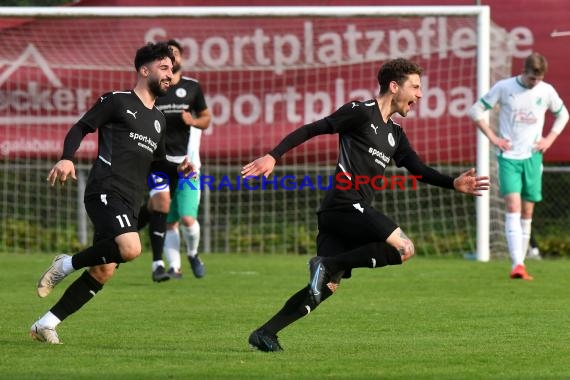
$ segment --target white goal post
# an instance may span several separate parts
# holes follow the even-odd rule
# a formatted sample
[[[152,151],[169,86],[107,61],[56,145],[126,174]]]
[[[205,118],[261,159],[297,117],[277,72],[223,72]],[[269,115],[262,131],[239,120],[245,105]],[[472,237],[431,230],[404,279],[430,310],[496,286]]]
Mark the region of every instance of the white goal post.
[[[402,121],[403,125],[413,124],[415,139],[421,147],[423,136],[419,124],[430,130],[445,123],[448,129],[436,129],[442,145],[466,144],[449,153],[427,153],[428,161],[445,170],[462,168],[471,164],[472,157],[457,155],[474,149],[466,141],[469,132],[475,136],[477,173],[491,175],[489,142],[480,132],[465,131],[465,136],[454,139],[454,125],[460,116],[446,114],[437,98],[439,94],[447,95],[438,82],[458,82],[451,90],[458,93],[473,83],[476,87],[471,101],[488,92],[491,79],[491,20],[489,6],[339,6],[129,7],[71,7],[0,7],[0,25],[3,39],[0,48],[16,41],[17,51],[0,53],[0,90],[7,94],[20,90],[20,97],[7,95],[8,104],[0,108],[0,123],[3,151],[0,163],[18,179],[21,170],[31,172],[42,166],[41,161],[53,162],[57,155],[52,148],[36,156],[14,142],[25,127],[31,130],[24,137],[29,145],[34,132],[48,118],[53,118],[52,124],[70,125],[84,109],[97,93],[115,88],[98,88],[87,96],[85,91],[63,92],[62,76],[68,68],[70,77],[77,76],[69,86],[79,89],[105,80],[95,71],[108,71],[113,78],[108,85],[130,86],[133,79],[131,61],[123,59],[146,40],[167,36],[161,23],[143,36],[121,24],[115,37],[125,40],[122,46],[128,50],[127,54],[116,52],[117,45],[103,33],[105,40],[94,31],[102,25],[74,26],[75,32],[57,23],[77,19],[108,22],[111,28],[118,26],[111,20],[188,20],[177,26],[177,34],[186,33],[187,48],[201,57],[189,56],[191,64],[184,68],[199,79],[206,91],[207,99],[220,117],[212,135],[205,133],[202,141],[208,152],[225,152],[214,159],[203,158],[205,168],[234,170],[261,152],[247,145],[258,145],[261,137],[271,146],[293,128],[342,103],[348,95],[374,94],[375,72],[384,58],[392,58],[396,51],[413,58],[419,57],[425,62],[432,96],[422,101],[426,104],[412,122]],[[476,198],[476,258],[480,261],[490,260],[490,194]],[[310,151],[294,157],[283,168],[308,173],[315,162],[323,167],[330,166],[335,143],[315,144]],[[297,201],[314,212],[321,197],[287,196],[274,192],[269,196],[274,214],[264,216],[265,220],[287,219],[287,213],[279,214]],[[11,220],[9,212],[17,213],[22,220],[29,220],[37,205],[54,202],[64,207],[69,190],[59,198],[39,201],[17,211],[4,206],[32,201],[12,195],[4,195],[1,220]],[[234,44],[226,44],[231,39],[199,37],[189,24],[198,23],[205,33],[214,33],[215,27],[230,28],[233,19],[256,20],[246,33],[244,24],[234,35]],[[237,213],[231,205],[215,214],[224,197],[206,189],[203,205],[207,227],[231,213]],[[456,201],[426,190],[427,196],[417,200],[407,194],[401,195],[409,220],[419,217],[412,209],[431,202],[455,207]],[[75,63],[73,53],[60,60],[54,51],[67,48],[62,44],[49,44],[51,29],[81,46],[90,46]],[[254,217],[245,213],[219,224],[225,227],[206,229],[205,234],[214,235],[234,224],[239,225],[236,234],[247,234],[258,228],[252,221]],[[268,20],[299,20],[299,30],[284,31],[271,36],[263,28]],[[255,205],[252,194],[237,196],[231,203],[253,213],[267,209],[266,204]],[[222,127],[237,134],[248,129],[247,121],[255,124],[250,135],[228,141],[215,137]],[[374,19],[415,19],[414,28],[388,23],[375,27]],[[264,94],[230,98],[228,92],[245,93],[263,85],[274,86]],[[5,232],[0,241],[0,248],[12,248],[11,244],[28,246]],[[35,91],[50,102],[49,107],[38,104],[24,98]],[[372,42],[364,49],[365,38],[390,45],[385,49],[370,53]],[[20,185],[3,178],[5,194],[19,193]],[[470,26],[452,25],[443,18],[465,18],[475,20]],[[268,235],[289,233],[290,227],[281,223],[268,229]],[[46,41],[41,40],[42,31],[35,31],[32,20],[49,21],[37,28],[46,28]],[[249,241],[243,250],[263,250],[266,243]],[[306,83],[334,83],[323,92]],[[460,203],[463,210],[458,218],[468,218],[469,203]],[[260,127],[271,128],[270,121],[276,125],[273,131],[260,134]],[[441,49],[455,43],[455,55]],[[444,211],[440,218],[454,218],[453,211]],[[33,71],[39,68],[44,79],[36,79]],[[227,251],[242,251],[235,248],[226,242]],[[108,59],[107,68],[100,65],[106,54]],[[211,237],[207,236],[204,243],[209,249]],[[363,82],[368,83],[369,92],[362,90]],[[48,137],[39,135],[38,146]],[[449,66],[435,66],[439,62],[450,62]],[[288,116],[287,122],[279,122],[278,117]],[[232,80],[230,91],[222,86]],[[112,70],[123,72],[119,80]],[[215,251],[225,250],[223,246],[214,246]],[[296,91],[303,86],[308,86],[305,92]],[[79,45],[66,47],[73,52]],[[22,20],[13,26],[9,20]],[[26,32],[33,36],[26,43]],[[51,85],[56,89],[41,91]],[[281,246],[268,251],[281,251]],[[77,224],[86,228],[84,220]],[[329,98],[326,91],[335,92]],[[49,83],[35,85],[43,80]],[[356,82],[360,87],[350,88]],[[461,219],[455,225],[465,224]],[[38,248],[31,246],[23,251]],[[14,127],[14,119],[20,127]]]

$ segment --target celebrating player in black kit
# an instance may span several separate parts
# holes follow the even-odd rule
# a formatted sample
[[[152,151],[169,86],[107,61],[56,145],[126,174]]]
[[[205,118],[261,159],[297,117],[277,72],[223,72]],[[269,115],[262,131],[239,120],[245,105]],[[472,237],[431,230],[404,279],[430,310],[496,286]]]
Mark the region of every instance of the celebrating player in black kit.
[[[84,136],[98,130],[99,146],[97,159],[92,166],[85,191],[84,201],[86,210],[94,226],[93,246],[73,255],[58,255],[37,283],[37,294],[45,298],[60,281],[75,270],[88,267],[66,290],[60,300],[41,318],[32,325],[30,333],[34,339],[53,344],[61,343],[55,329],[58,324],[86,304],[112,276],[118,264],[136,259],[142,250],[137,228],[137,222],[139,207],[146,188],[151,161],[164,158],[164,137],[165,117],[154,105],[156,98],[167,93],[172,77],[172,65],[174,58],[167,44],[146,44],[137,50],[134,62],[138,75],[138,80],[133,90],[112,92],[102,95],[95,104],[70,130],[65,138],[62,159],[50,170],[47,180],[52,186],[58,181],[63,185],[68,178],[76,179],[73,158]],[[186,160],[177,168],[186,175],[193,171],[192,165]]]
[[[281,310],[263,325],[252,332],[249,338],[250,345],[262,351],[282,351],[276,334],[292,323],[313,311],[320,303],[334,293],[342,278],[349,278],[353,268],[372,268],[401,264],[413,256],[415,248],[412,242],[395,222],[381,212],[371,207],[374,191],[372,183],[362,184],[364,178],[370,179],[384,173],[386,165],[392,160],[399,167],[404,167],[414,175],[421,176],[420,181],[443,188],[453,189],[466,194],[481,195],[480,191],[489,189],[488,176],[476,176],[474,168],[469,170],[454,179],[425,165],[412,148],[402,127],[391,120],[391,116],[396,113],[405,118],[413,105],[422,97],[420,77],[423,71],[419,66],[405,59],[394,59],[383,64],[378,73],[380,96],[364,102],[356,101],[345,104],[330,116],[299,128],[288,135],[268,154],[244,166],[242,176],[270,175],[278,159],[288,151],[317,135],[338,133],[340,149],[334,180],[317,213],[318,217],[317,256],[309,261],[310,280],[308,285],[289,298]],[[338,175],[342,175],[343,181],[341,187],[337,181]],[[352,185],[348,190],[344,179],[351,181]],[[355,186],[356,178],[360,178],[359,186]]]

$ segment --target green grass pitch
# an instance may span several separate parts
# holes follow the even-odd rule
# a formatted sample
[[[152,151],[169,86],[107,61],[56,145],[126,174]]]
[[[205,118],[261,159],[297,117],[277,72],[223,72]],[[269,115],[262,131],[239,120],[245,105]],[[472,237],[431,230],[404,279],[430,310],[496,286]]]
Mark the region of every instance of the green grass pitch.
[[[0,336],[0,379],[58,379],[351,379],[453,380],[468,379],[570,379],[570,261],[545,260],[526,264],[536,281],[526,282],[508,279],[509,264],[506,260],[483,263],[455,259],[415,258],[404,265],[373,270],[361,269],[353,271],[353,278],[342,283],[337,293],[307,317],[290,326],[279,334],[285,352],[269,354],[251,350],[247,343],[249,333],[279,309],[290,295],[308,281],[307,256],[279,255],[242,255],[212,254],[203,256],[207,267],[206,278],[194,279],[185,261],[185,278],[157,284],[151,282],[149,254],[145,252],[139,259],[121,266],[107,286],[83,309],[63,322],[58,329],[63,345],[53,346],[32,341],[28,334],[29,326],[55,302],[78,273],[65,280],[44,300],[35,295],[36,280],[51,261],[52,255],[43,254],[25,255],[1,253],[0,302],[2,306]]]

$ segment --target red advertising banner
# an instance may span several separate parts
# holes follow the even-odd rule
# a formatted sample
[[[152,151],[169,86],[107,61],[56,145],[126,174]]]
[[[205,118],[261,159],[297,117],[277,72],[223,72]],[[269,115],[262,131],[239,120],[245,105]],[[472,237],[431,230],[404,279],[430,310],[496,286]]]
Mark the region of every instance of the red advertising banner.
[[[399,56],[411,56],[427,69],[422,81],[424,97],[403,124],[413,144],[427,161],[448,162],[474,161],[476,131],[467,117],[467,110],[476,99],[475,34],[474,19],[433,17],[403,19],[234,19],[82,19],[0,20],[0,157],[58,157],[66,132],[103,92],[133,88],[136,77],[132,62],[135,49],[147,42],[175,38],[184,46],[185,73],[200,80],[213,116],[212,126],[203,134],[202,157],[235,161],[253,157],[270,149],[290,130],[330,114],[346,101],[372,99],[377,92],[376,73],[382,61]],[[551,66],[545,80],[555,86],[564,100],[570,99],[570,79],[562,73],[568,52],[563,49],[565,15],[554,7],[523,6],[518,0],[515,13],[509,5],[514,1],[484,1],[491,6],[493,21],[501,27],[494,30],[492,67],[508,75],[520,73],[522,59],[533,51],[541,51],[549,60]],[[312,142],[296,153],[298,160],[328,159],[326,151],[336,147],[336,139],[331,137]],[[546,155],[547,161],[570,161],[570,153],[563,147],[570,142],[570,133],[567,129]],[[95,157],[97,148],[96,135],[90,135],[81,146],[79,156]],[[77,5],[109,5],[109,1],[83,1]],[[137,5],[168,5],[149,1],[144,4],[137,0]],[[311,5],[306,2],[290,1],[286,5]],[[135,5],[124,0],[112,2],[116,5]],[[426,5],[419,1],[409,1],[402,5]],[[342,2],[313,2],[339,6]],[[564,1],[549,1],[561,7]],[[547,119],[546,132],[550,129],[551,119]],[[225,5],[219,1],[205,5]]]

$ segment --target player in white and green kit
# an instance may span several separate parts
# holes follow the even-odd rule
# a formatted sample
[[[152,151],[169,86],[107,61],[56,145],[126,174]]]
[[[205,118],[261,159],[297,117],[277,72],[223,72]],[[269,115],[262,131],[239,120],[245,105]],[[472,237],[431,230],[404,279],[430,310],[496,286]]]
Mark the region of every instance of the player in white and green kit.
[[[198,175],[187,180],[193,185],[188,184],[187,181],[179,181],[172,200],[170,210],[167,217],[167,227],[164,245],[164,254],[169,264],[170,268],[168,272],[171,278],[181,278],[180,231],[181,230],[186,244],[187,254],[194,276],[201,279],[205,274],[205,267],[198,254],[198,250],[200,238],[200,225],[198,221],[198,213],[201,195],[199,175],[200,171],[201,163],[199,152],[202,132],[202,129],[195,127],[191,127],[188,143],[188,151],[187,156],[192,163]]]
[[[524,61],[524,70],[520,75],[499,81],[471,108],[470,115],[476,125],[498,149],[499,179],[500,191],[506,202],[505,230],[508,247],[512,262],[511,278],[534,279],[527,273],[524,262],[530,238],[532,217],[535,203],[542,200],[542,163],[543,155],[563,130],[569,119],[568,111],[553,86],[543,81],[547,68],[547,61],[541,54],[533,53]],[[484,117],[484,113],[499,105],[499,134],[495,133]],[[543,130],[546,110],[551,112],[556,118],[547,136],[543,138]]]

